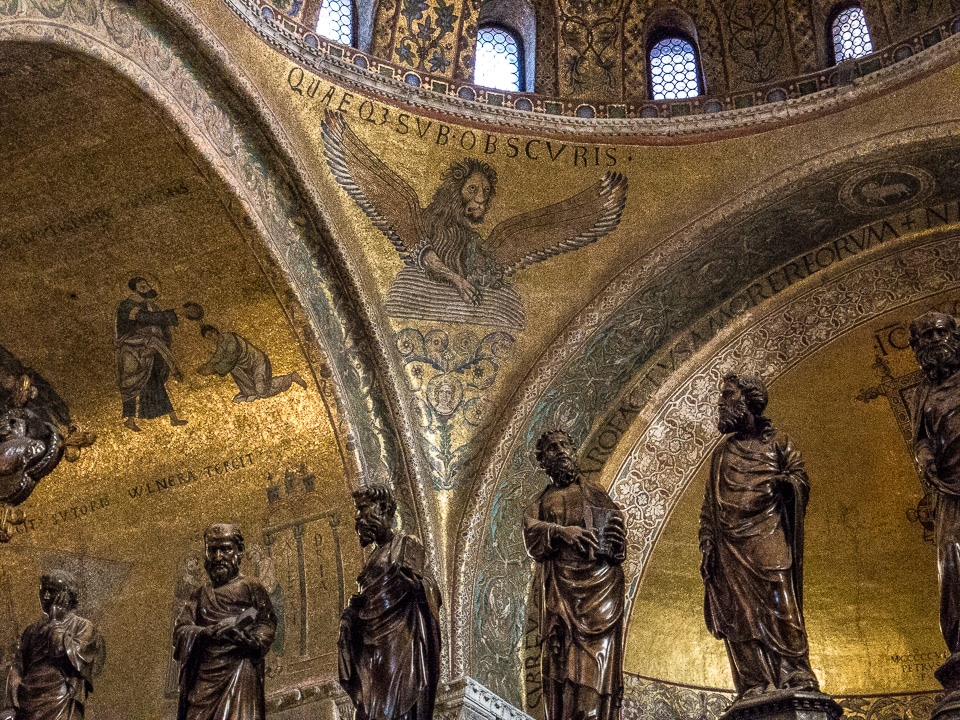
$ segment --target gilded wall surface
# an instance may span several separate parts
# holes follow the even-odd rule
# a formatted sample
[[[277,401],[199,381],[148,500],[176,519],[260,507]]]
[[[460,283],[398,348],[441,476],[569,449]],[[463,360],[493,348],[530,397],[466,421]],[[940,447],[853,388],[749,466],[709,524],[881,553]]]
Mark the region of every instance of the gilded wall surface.
[[[815,667],[825,688],[861,711],[878,692],[896,695],[900,707],[923,707],[936,687],[923,663],[939,646],[932,549],[917,518],[918,482],[903,434],[905,389],[915,368],[902,340],[904,323],[927,306],[955,307],[958,296],[957,43],[951,38],[909,67],[911,84],[888,78],[785,105],[781,114],[718,114],[702,124],[583,122],[460,102],[328,59],[285,54],[262,41],[276,30],[220,4],[130,5],[20,4],[0,21],[0,100],[6,173],[0,181],[8,291],[0,305],[0,345],[50,383],[69,406],[72,423],[96,438],[44,480],[24,507],[28,521],[0,552],[4,653],[37,613],[36,575],[56,564],[81,575],[87,613],[102,625],[110,655],[90,703],[90,717],[160,717],[172,711],[175,687],[169,644],[172,617],[187,590],[201,582],[200,533],[211,520],[237,520],[248,537],[245,572],[262,578],[283,615],[283,631],[268,660],[270,710],[286,718],[317,698],[334,698],[336,620],[362,561],[352,526],[351,488],[389,479],[400,491],[402,523],[421,536],[444,593],[444,683],[470,676],[519,709],[538,715],[537,637],[526,607],[531,565],[520,540],[520,514],[545,483],[529,452],[540,431],[563,425],[581,442],[583,467],[626,508],[629,534],[628,708],[667,707],[675,717],[715,717],[730,694],[723,649],[702,630],[695,526],[706,458],[717,439],[711,410],[721,372],[741,365],[771,380],[772,414],[807,455],[814,492],[809,518],[808,617]],[[142,379],[119,321],[143,303],[168,318],[161,355],[169,376]],[[228,344],[250,348],[248,366],[237,366]]]
[[[836,64],[830,27],[834,16],[844,4],[830,1],[746,0],[658,2],[651,0],[622,0],[606,2],[540,0],[531,4],[537,21],[538,74],[534,91],[541,94],[597,101],[638,101],[652,99],[647,65],[649,52],[659,33],[679,33],[690,40],[697,51],[703,94],[721,96],[780,81],[785,87],[791,78],[809,73],[830,72]],[[377,3],[374,41],[371,52],[405,68],[468,81],[473,77],[472,57],[476,40],[476,9],[469,4],[398,1]],[[875,51],[899,43],[952,15],[954,8],[939,0],[921,3],[897,0],[862,3]]]
[[[4,179],[0,182],[6,286],[0,323],[3,347],[53,385],[88,438],[73,462],[63,462],[22,507],[27,519],[0,554],[3,657],[9,659],[21,630],[38,617],[37,589],[40,572],[59,567],[74,572],[81,584],[81,613],[97,621],[107,642],[107,668],[95,684],[99,717],[154,718],[168,714],[175,703],[177,671],[171,644],[172,621],[204,578],[201,533],[214,521],[238,522],[247,540],[246,572],[266,584],[281,621],[269,666],[270,686],[336,670],[334,648],[328,641],[360,561],[352,527],[351,485],[325,360],[286,281],[234,199],[166,117],[130,84],[103,67],[58,50],[35,47],[7,48],[2,61]],[[130,331],[130,318],[139,312],[154,313],[160,333],[153,353],[143,350],[143,338]]]

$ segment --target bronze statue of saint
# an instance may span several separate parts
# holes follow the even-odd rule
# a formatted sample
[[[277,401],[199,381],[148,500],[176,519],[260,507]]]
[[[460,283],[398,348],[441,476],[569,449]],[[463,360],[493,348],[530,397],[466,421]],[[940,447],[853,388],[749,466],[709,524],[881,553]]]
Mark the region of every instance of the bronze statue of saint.
[[[619,717],[623,691],[623,631],[625,587],[622,563],[625,557],[626,539],[623,513],[606,491],[581,475],[570,436],[562,430],[543,433],[536,445],[536,460],[552,481],[525,512],[523,534],[527,552],[538,564],[540,607],[541,670],[547,720],[614,720]]]
[[[928,312],[911,322],[911,346],[925,376],[915,396],[913,415],[915,454],[929,492],[933,493],[934,538],[937,549],[940,587],[940,624],[945,643],[952,654],[960,653],[960,411],[960,331],[953,316],[937,312]]]
[[[776,689],[819,690],[819,686],[808,660],[808,646],[802,611],[803,521],[810,488],[801,455],[788,437],[774,428],[764,412],[769,396],[760,378],[731,374],[723,378],[717,427],[726,436],[713,454],[700,521],[699,542],[702,555],[701,572],[705,585],[705,618],[709,632],[725,642],[738,699],[751,698]]]
[[[83,718],[86,699],[93,689],[92,680],[102,667],[105,655],[103,640],[92,622],[75,614],[79,593],[78,583],[70,573],[59,569],[44,573],[40,582],[40,602],[43,616],[24,630],[16,658],[7,678],[4,706],[0,716],[4,720],[71,720]]]
[[[244,550],[244,539],[239,529],[231,524],[213,524],[204,532],[205,554],[204,566],[211,582],[194,590],[175,623],[174,635],[175,657],[180,662],[178,720],[265,720],[264,675],[264,659],[273,642],[277,621],[267,592],[259,581],[240,574],[240,565]]]
[[[372,483],[352,493],[356,508],[355,528],[362,546],[376,545],[357,579],[358,593],[353,595],[341,616],[339,642],[339,680],[355,706],[357,720],[432,720],[440,667],[439,589],[426,564],[424,548],[415,537],[394,531],[396,504],[390,487]]]

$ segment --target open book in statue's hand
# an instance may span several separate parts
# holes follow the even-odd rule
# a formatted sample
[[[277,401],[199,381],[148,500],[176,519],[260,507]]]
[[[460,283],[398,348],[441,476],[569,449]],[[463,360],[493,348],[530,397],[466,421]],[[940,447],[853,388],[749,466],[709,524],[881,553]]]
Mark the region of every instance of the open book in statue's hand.
[[[249,607],[239,614],[234,616],[229,616],[221,620],[209,629],[213,634],[217,634],[230,628],[243,629],[247,628],[253,625],[257,619],[258,613],[256,607]]]

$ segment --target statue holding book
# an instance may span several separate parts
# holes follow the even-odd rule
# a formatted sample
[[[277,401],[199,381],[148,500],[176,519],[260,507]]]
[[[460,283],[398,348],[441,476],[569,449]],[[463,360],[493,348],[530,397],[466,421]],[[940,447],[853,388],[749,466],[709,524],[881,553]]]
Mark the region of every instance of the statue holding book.
[[[540,592],[540,640],[543,645],[541,667],[547,720],[574,720],[578,718],[617,720],[622,702],[623,627],[625,591],[622,563],[625,558],[626,538],[623,513],[606,492],[583,476],[575,459],[572,441],[566,432],[557,430],[544,433],[536,444],[536,460],[552,481],[525,512],[523,533],[527,552],[538,564],[537,588]]]
[[[204,532],[205,567],[211,583],[196,589],[176,621],[174,633],[175,656],[180,663],[178,720],[265,720],[264,677],[264,658],[273,642],[277,621],[267,592],[259,581],[240,574],[240,565],[244,550],[244,539],[238,528],[230,524],[213,524]]]

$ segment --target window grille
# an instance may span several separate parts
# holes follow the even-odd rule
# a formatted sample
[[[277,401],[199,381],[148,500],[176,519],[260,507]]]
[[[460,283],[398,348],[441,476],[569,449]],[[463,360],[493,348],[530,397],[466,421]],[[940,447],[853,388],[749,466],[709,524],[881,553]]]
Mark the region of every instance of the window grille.
[[[649,68],[653,98],[658,100],[663,99],[677,99],[693,97],[701,94],[696,55],[691,43],[679,37],[669,37],[661,40],[652,47],[649,54]]]
[[[832,25],[832,34],[834,46],[834,53],[836,64],[847,59],[860,57],[873,52],[873,46],[863,9],[858,6],[850,6],[838,14],[834,19]]]
[[[474,80],[475,84],[490,88],[514,92],[522,90],[521,77],[522,77],[520,44],[517,39],[510,31],[494,26],[489,26],[478,29]]]
[[[353,38],[353,9],[351,0],[322,0],[319,12],[316,30],[319,35],[325,38],[344,45],[351,45]]]

